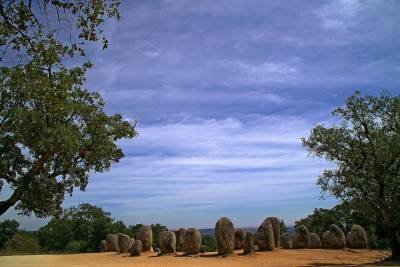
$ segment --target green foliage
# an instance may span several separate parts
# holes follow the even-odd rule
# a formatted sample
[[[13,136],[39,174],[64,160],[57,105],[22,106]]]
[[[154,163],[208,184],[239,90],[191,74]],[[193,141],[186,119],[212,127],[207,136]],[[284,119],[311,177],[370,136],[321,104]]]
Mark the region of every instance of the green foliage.
[[[6,55],[11,48],[10,56],[19,55],[19,64],[0,68],[0,192],[4,183],[13,191],[11,197],[0,202],[0,215],[14,205],[22,214],[43,217],[50,216],[61,211],[61,204],[66,194],[71,194],[76,187],[83,191],[88,183],[89,173],[107,171],[111,165],[124,156],[117,144],[118,139],[135,137],[136,133],[133,125],[123,120],[121,115],[109,115],[104,112],[104,101],[98,93],[89,91],[84,87],[86,70],[91,67],[90,63],[66,67],[64,63],[66,56],[74,57],[77,53],[84,56],[85,43],[102,39],[104,48],[109,44],[103,36],[101,27],[106,17],[113,17],[119,19],[119,0],[94,0],[90,1],[74,0],[70,1],[64,0],[21,1],[0,1],[0,45],[2,54]]]
[[[18,231],[19,223],[16,221],[7,219],[0,223],[0,249],[2,249],[3,248],[5,243]]]
[[[153,238],[153,246],[160,248],[160,233],[164,231],[168,231],[168,228],[166,226],[158,224],[152,224],[151,226]]]
[[[345,229],[341,223],[340,216],[338,213],[336,213],[334,209],[330,210],[331,209],[322,209],[324,208],[317,209],[316,207],[313,214],[308,216],[307,217],[295,222],[296,226],[300,225],[304,225],[308,228],[310,232],[314,232],[315,233],[321,237],[324,232],[328,230],[330,225],[334,224],[338,225],[341,229]]]
[[[59,210],[65,194],[71,194],[76,186],[84,190],[88,182],[89,173],[94,171],[99,172],[108,170],[113,162],[117,162],[123,157],[123,153],[116,143],[117,139],[134,137],[136,133],[131,124],[123,120],[120,115],[109,116],[104,111],[104,102],[98,93],[90,92],[82,88],[86,68],[63,69],[49,76],[29,65],[12,68],[0,68],[0,78],[1,86],[0,97],[3,101],[3,106],[0,106],[0,118],[2,122],[0,129],[0,154],[2,160],[0,166],[0,176],[15,190],[9,200],[0,202],[0,214],[19,201],[17,208],[24,214],[29,215],[33,212],[40,217],[48,216]]]
[[[130,225],[128,229],[129,229],[130,234],[128,234],[134,238],[136,238],[136,236],[138,232],[143,225],[144,224],[137,224],[135,225]]]
[[[384,231],[391,240],[392,252],[395,257],[400,257],[400,241],[395,234],[400,228],[400,200],[399,196],[400,184],[400,96],[392,97],[387,92],[378,97],[368,96],[363,96],[357,91],[353,96],[349,97],[345,106],[334,110],[332,114],[339,119],[340,123],[331,127],[319,125],[312,129],[310,137],[301,139],[311,155],[322,157],[336,165],[334,169],[325,170],[318,179],[318,185],[320,185],[323,192],[328,192],[345,202],[351,202],[359,210],[374,216],[383,223]]]
[[[45,226],[39,229],[38,233],[40,246],[47,251],[63,251],[67,245],[70,240],[72,240],[72,235],[73,227],[72,223],[68,220],[63,219],[53,219]]]
[[[79,241],[74,240],[69,242],[68,241],[67,247],[66,245],[65,251],[69,253],[82,253],[87,251],[88,247],[88,242],[86,241],[81,240]]]
[[[217,244],[216,240],[213,236],[209,235],[203,235],[201,241],[202,245],[205,246],[205,251],[208,252],[213,252],[217,250]]]
[[[313,213],[305,218],[295,222],[296,226],[303,224],[312,232],[317,233],[321,238],[323,233],[328,230],[331,224],[335,224],[341,228],[346,233],[350,231],[352,226],[355,224],[361,225],[367,233],[369,246],[374,249],[376,248],[385,249],[389,248],[386,233],[383,232],[383,226],[381,221],[376,220],[376,216],[363,212],[362,210],[354,209],[351,203],[346,202],[329,209],[315,209]]]
[[[40,249],[40,248],[37,236],[35,234],[31,234],[26,232],[19,232],[15,234],[5,243],[4,250],[5,254],[32,254],[39,253]]]
[[[41,65],[53,65],[57,63],[61,63],[62,58],[67,55],[73,57],[76,53],[85,56],[85,43],[101,40],[104,48],[108,48],[108,42],[103,33],[102,26],[106,18],[120,18],[119,8],[120,0],[94,0],[90,1],[74,0],[60,0],[24,1],[21,0],[17,1],[0,1],[0,45],[2,49],[2,55],[6,54],[10,48],[16,52],[21,59],[31,61],[35,61]]]
[[[119,220],[114,223],[113,224],[111,229],[110,232],[115,233],[122,233],[128,235],[132,237],[133,236],[131,230],[121,221]]]
[[[104,211],[100,208],[87,204],[82,204],[77,207],[72,207],[66,210],[64,210],[62,214],[56,218],[54,218],[45,226],[39,230],[39,236],[40,244],[45,250],[52,251],[60,251],[67,250],[70,252],[75,252],[98,251],[100,242],[101,240],[105,239],[108,233],[117,233],[119,229],[117,225],[110,216],[110,213]],[[78,246],[80,250],[73,250],[77,248]]]

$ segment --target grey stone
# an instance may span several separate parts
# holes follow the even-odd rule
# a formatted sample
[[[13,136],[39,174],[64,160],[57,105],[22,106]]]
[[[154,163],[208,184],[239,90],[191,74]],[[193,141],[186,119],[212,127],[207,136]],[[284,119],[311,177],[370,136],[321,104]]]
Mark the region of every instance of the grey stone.
[[[220,255],[225,255],[233,253],[234,249],[235,237],[235,233],[233,223],[226,217],[221,217],[217,222],[215,228],[215,235],[217,243],[218,253]]]
[[[185,234],[186,230],[185,228],[180,228],[179,230],[175,231],[176,239],[176,251],[183,251],[184,243]]]
[[[114,234],[108,234],[106,238],[107,248],[108,251],[112,251],[119,252],[118,241],[118,236]]]
[[[252,233],[248,232],[246,232],[245,237],[243,244],[243,254],[252,254],[254,251],[254,235]]]
[[[244,241],[245,241],[246,231],[242,229],[240,229],[235,231],[235,249],[243,249]]]
[[[198,254],[200,253],[201,239],[201,235],[198,229],[194,228],[190,228],[185,231],[184,245],[184,251],[186,255],[191,255]]]
[[[345,248],[346,242],[345,236],[342,230],[336,225],[332,224],[329,228],[329,231],[324,232],[322,236],[322,247],[328,249],[343,249]]]
[[[347,247],[354,249],[360,249],[367,248],[367,246],[368,242],[366,233],[362,226],[358,225],[353,225],[352,228],[346,237],[346,241]]]
[[[164,231],[160,233],[160,245],[161,253],[166,254],[175,253],[176,251],[176,237],[174,232],[172,231]]]
[[[281,244],[284,249],[292,249],[292,240],[291,236],[286,233],[283,233],[281,236]]]
[[[139,240],[134,240],[130,248],[130,256],[140,256],[142,252],[143,248],[142,247],[142,242]]]
[[[321,241],[319,237],[316,233],[310,233],[310,239],[309,248],[313,249],[317,249],[321,248]]]
[[[296,232],[294,240],[292,240],[292,247],[298,249],[309,248],[310,244],[310,236],[308,228],[304,225],[298,225],[295,229]]]
[[[139,230],[137,234],[136,239],[141,241],[142,243],[143,251],[151,251],[152,247],[152,239],[153,239],[152,235],[152,231],[149,225],[143,225]]]
[[[274,238],[273,227],[271,221],[267,217],[259,227],[257,231],[258,243],[259,251],[273,251],[275,248],[275,243]]]
[[[101,240],[100,245],[100,252],[106,252],[108,251],[107,244],[106,240]]]
[[[131,244],[131,239],[128,235],[120,233],[118,233],[118,246],[121,253],[126,252],[128,252],[130,248]]]

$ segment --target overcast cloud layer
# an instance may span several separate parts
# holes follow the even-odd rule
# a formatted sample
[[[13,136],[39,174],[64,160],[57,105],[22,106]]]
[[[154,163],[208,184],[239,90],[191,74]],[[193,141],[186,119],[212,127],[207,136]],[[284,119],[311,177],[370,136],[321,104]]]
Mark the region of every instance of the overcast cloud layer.
[[[316,207],[332,207],[336,200],[320,200],[319,188],[315,184],[318,174],[329,165],[324,161],[308,157],[299,139],[307,135],[314,124],[332,122],[330,111],[341,104],[357,89],[364,93],[377,95],[383,88],[394,94],[399,94],[400,60],[399,1],[235,1],[189,1],[166,0],[162,1],[124,1],[122,8],[122,21],[105,25],[111,46],[104,53],[100,48],[92,50],[89,56],[95,65],[88,75],[88,88],[100,90],[106,101],[108,113],[121,113],[126,119],[138,121],[139,137],[121,142],[126,156],[107,173],[92,175],[86,193],[76,193],[64,203],[66,207],[84,202],[100,206],[128,224],[145,223],[161,223],[173,228],[185,226],[210,227],[222,216],[229,216],[236,226],[257,226],[265,216],[279,216],[289,224],[311,212]],[[39,220],[18,217],[24,228],[35,229],[43,222]],[[15,217],[15,212],[9,211],[6,217]]]

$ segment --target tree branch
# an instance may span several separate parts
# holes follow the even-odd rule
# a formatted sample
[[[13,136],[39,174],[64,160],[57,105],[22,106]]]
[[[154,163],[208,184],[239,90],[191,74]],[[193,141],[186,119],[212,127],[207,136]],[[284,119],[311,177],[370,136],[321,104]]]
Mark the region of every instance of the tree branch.
[[[21,180],[22,181],[20,185],[18,186],[10,197],[10,198],[4,201],[0,201],[0,215],[4,214],[7,210],[18,202],[21,198],[28,185],[29,185],[33,177],[39,173],[39,172],[43,167],[45,163],[51,155],[51,154],[52,153],[48,152],[40,158],[37,162],[24,176]]]

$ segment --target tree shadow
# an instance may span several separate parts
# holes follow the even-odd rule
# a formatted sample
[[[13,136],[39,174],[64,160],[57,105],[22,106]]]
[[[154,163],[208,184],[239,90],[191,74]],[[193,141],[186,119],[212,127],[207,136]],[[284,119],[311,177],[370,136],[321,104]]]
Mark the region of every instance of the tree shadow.
[[[316,262],[318,263],[313,263],[301,266],[302,267],[310,267],[327,266],[344,266],[342,267],[347,266],[366,266],[364,265],[357,265],[349,263],[320,263]]]

